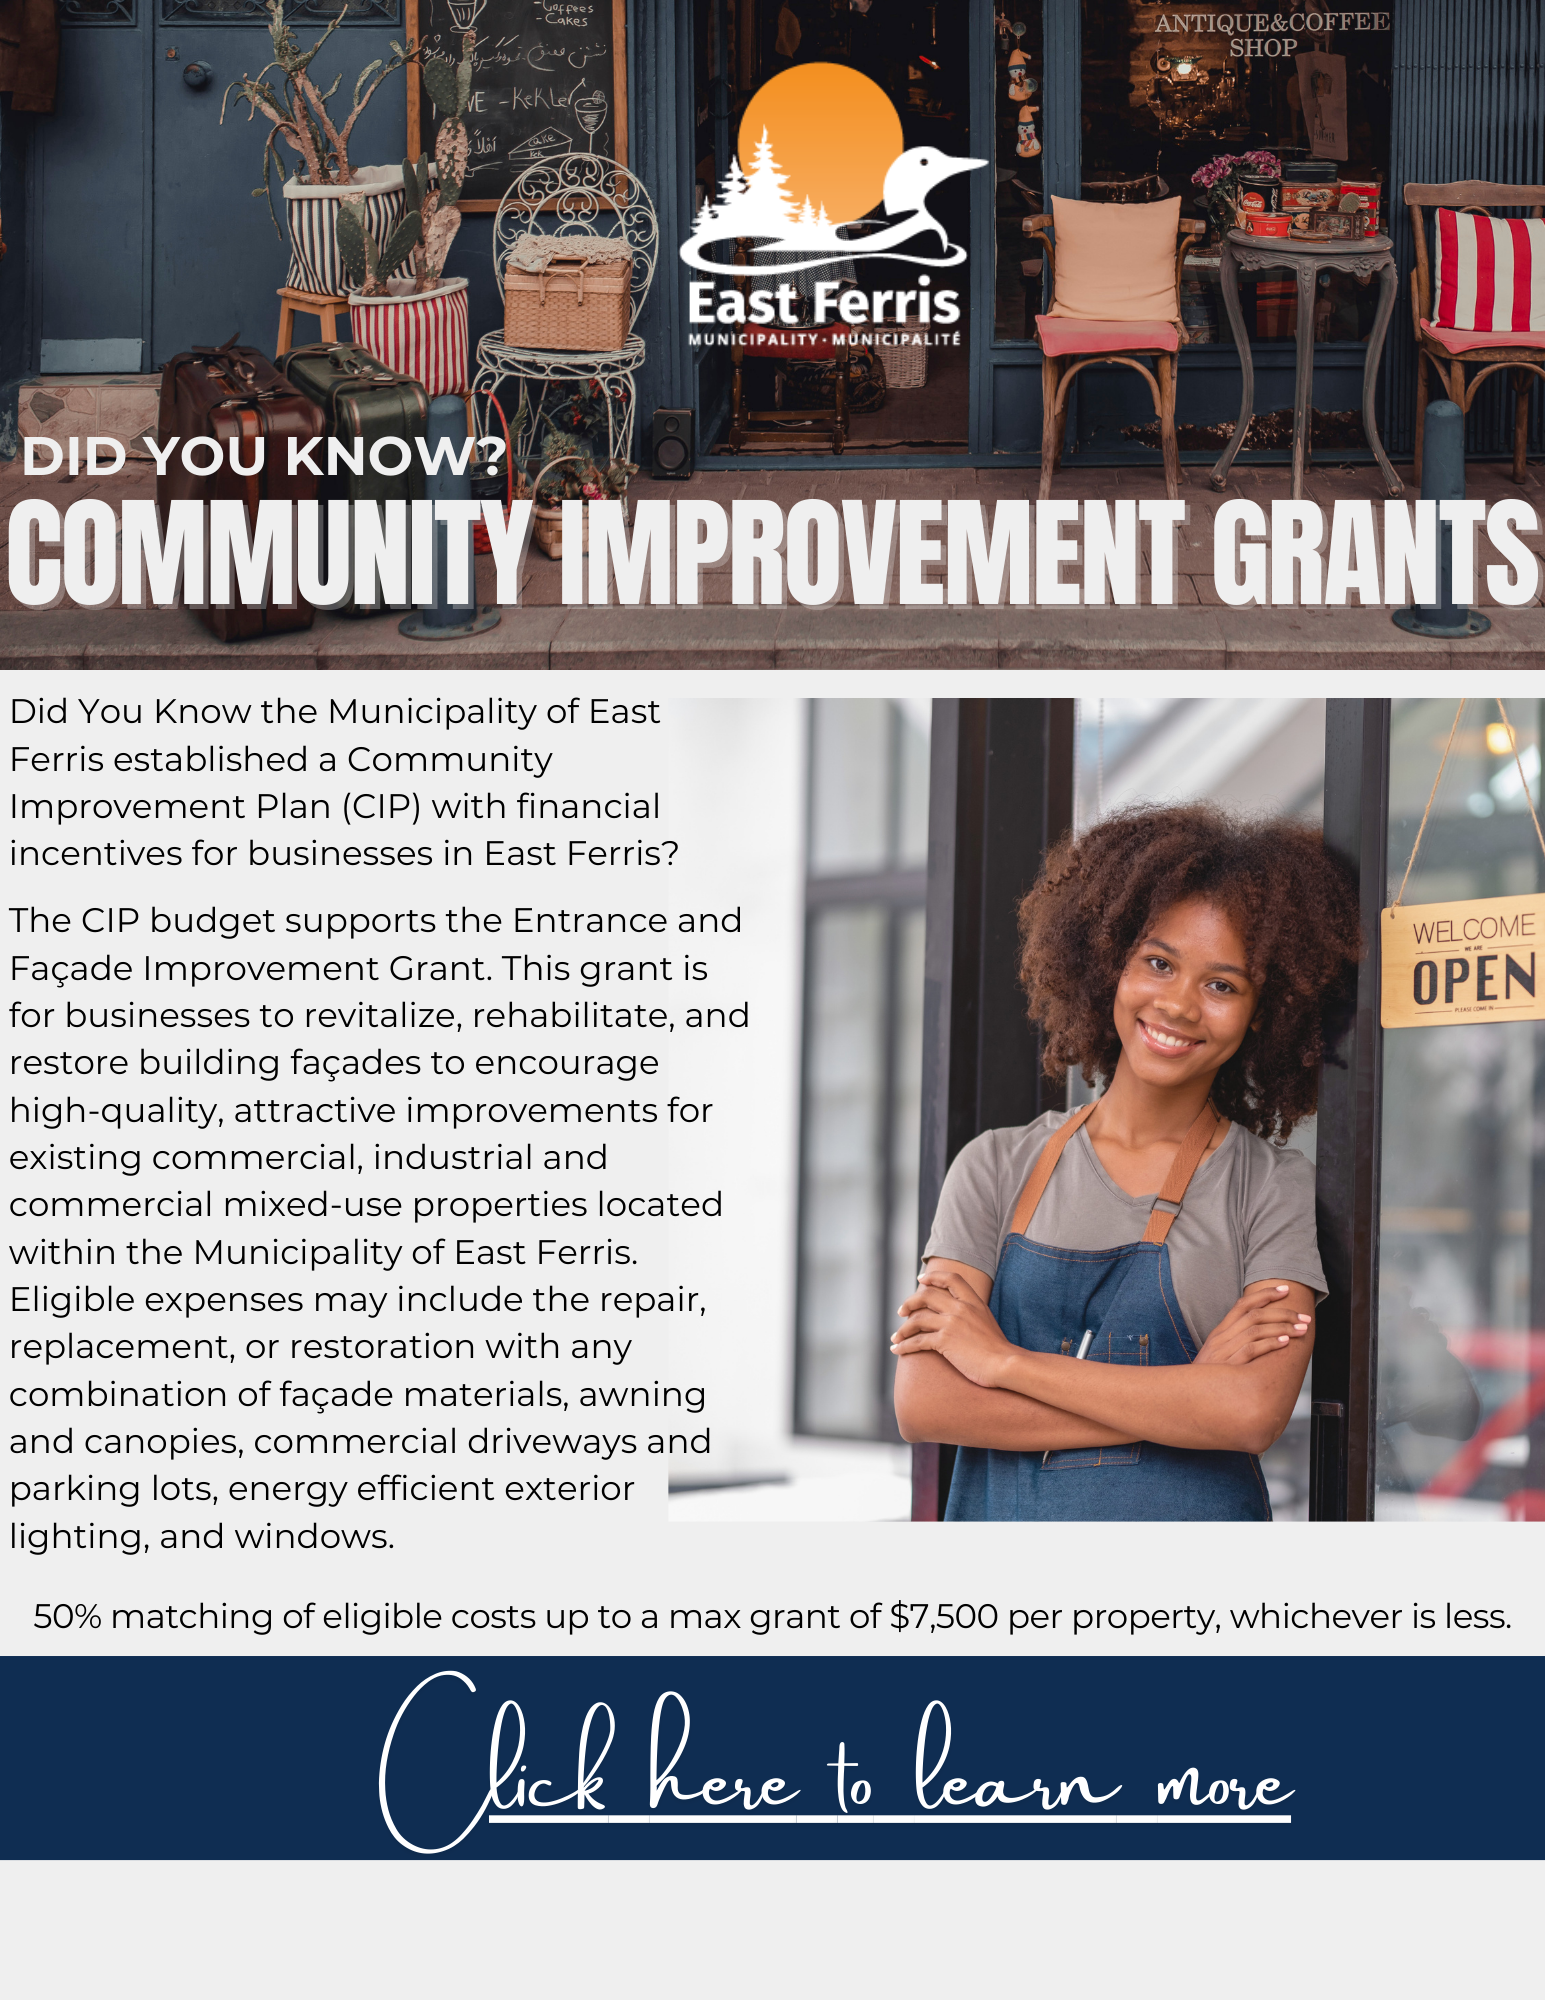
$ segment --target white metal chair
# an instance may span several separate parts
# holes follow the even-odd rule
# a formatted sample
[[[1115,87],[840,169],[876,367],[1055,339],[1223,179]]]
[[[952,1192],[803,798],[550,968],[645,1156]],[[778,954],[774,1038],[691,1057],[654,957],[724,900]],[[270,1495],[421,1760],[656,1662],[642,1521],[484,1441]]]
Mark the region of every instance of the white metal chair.
[[[659,229],[655,208],[639,176],[626,167],[602,155],[572,152],[546,156],[525,168],[508,188],[495,217],[492,260],[502,299],[504,264],[518,237],[533,231],[558,237],[607,236],[626,241],[633,255],[630,326],[635,326],[652,282],[658,257]],[[631,461],[636,416],[634,378],[645,357],[645,340],[634,332],[620,351],[596,353],[531,349],[506,345],[501,331],[479,339],[474,394],[492,395],[508,380],[519,383],[519,405],[511,426],[512,463],[520,468],[538,444],[544,410],[553,391],[595,381],[605,390],[609,457]]]

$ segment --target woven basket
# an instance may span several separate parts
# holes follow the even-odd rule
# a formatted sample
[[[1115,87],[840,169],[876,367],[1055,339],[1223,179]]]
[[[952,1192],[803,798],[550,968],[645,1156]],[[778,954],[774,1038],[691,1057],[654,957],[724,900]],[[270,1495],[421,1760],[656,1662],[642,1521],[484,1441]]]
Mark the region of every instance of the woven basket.
[[[877,329],[881,337],[876,351],[880,356],[888,388],[895,390],[918,388],[925,385],[927,376],[927,359],[926,332],[920,319],[909,319],[898,324]]]
[[[504,342],[510,346],[541,350],[602,353],[619,351],[626,345],[631,325],[631,258],[613,257],[601,260],[581,252],[563,250],[562,239],[554,239],[555,248],[541,269],[533,271],[507,262],[504,274]]]
[[[533,503],[531,518],[534,538],[541,549],[553,560],[561,560],[563,551],[563,524],[562,501],[547,503],[538,498],[542,479],[560,464],[571,462],[579,455],[571,454],[550,461],[540,469],[533,483],[532,495]],[[586,554],[589,550],[589,501],[583,506],[581,548]],[[624,498],[624,519],[629,518],[629,501]]]

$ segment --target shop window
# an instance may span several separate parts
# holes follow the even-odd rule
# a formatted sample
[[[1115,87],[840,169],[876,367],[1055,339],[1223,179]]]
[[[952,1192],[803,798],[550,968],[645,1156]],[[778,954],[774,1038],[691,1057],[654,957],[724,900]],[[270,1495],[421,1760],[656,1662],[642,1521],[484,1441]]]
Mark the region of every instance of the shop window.
[[[1147,0],[1082,0],[1082,174],[1085,199],[1146,201],[1180,194],[1183,214],[1209,218],[1209,241],[1189,258],[1181,306],[1190,342],[1230,339],[1219,283],[1219,219],[1194,176],[1218,159],[1262,151],[1287,166],[1314,160],[1341,185],[1378,188],[1381,224],[1388,223],[1392,49],[1389,12],[1295,11],[1268,14],[1175,8]],[[1373,279],[1328,272],[1319,277],[1314,332],[1319,340],[1366,340],[1376,314],[1377,286]],[[1269,275],[1241,286],[1247,327],[1259,338],[1292,338],[1298,309],[1291,279]]]
[[[1075,743],[1075,825],[1081,828],[1113,811],[1139,804],[1203,801],[1235,811],[1286,815],[1319,825],[1323,817],[1325,718],[1324,700],[1150,699],[1077,702]],[[1276,1521],[1308,1519],[1310,1396],[1307,1381],[1287,1428],[1262,1462]],[[1289,1144],[1315,1158],[1315,1124],[1310,1120],[1295,1129]],[[1075,1108],[1095,1095],[1076,1074],[1070,1078],[1069,1104]]]
[[[903,149],[929,146],[950,157],[970,157],[969,42],[965,13],[928,0],[694,0],[693,211],[722,198],[733,160],[750,171],[758,135],[741,131],[751,101],[771,82],[814,65],[837,65],[869,79],[896,109]],[[795,295],[787,313],[803,324],[816,320],[816,286],[829,280],[884,294],[875,325],[890,333],[849,356],[849,448],[963,450],[969,434],[971,267],[946,272],[910,260],[937,250],[927,234],[869,261],[857,254],[866,238],[891,226],[872,171],[863,175],[873,199],[863,213],[830,211],[856,255],[812,266],[768,237],[745,236],[740,254],[753,270],[780,271]],[[775,370],[771,361],[753,356],[746,363],[747,401],[758,409],[827,410],[835,401],[835,362],[797,359]],[[774,155],[790,201],[828,206],[831,159],[845,156],[839,109],[829,147],[808,143],[803,162]],[[955,244],[970,242],[971,174],[961,172],[945,179],[929,193],[928,208]],[[708,450],[727,449],[713,434],[727,417],[727,387],[718,406],[700,381]],[[915,300],[924,287],[953,294],[953,320],[924,319]],[[727,379],[728,359],[712,348],[699,361],[701,371]],[[906,294],[915,302],[905,310],[895,302]]]
[[[1044,211],[1044,182],[1042,166],[1044,47],[1042,0],[1025,0],[1021,6],[1007,0],[994,8],[993,33],[994,73],[995,269],[994,338],[1000,341],[1035,339],[1034,315],[1042,308],[1042,260],[1034,240],[1024,233],[1027,219]]]
[[[894,1439],[888,1342],[895,1309],[916,1273],[928,747],[927,703],[867,700],[813,702],[810,707],[808,852],[795,1429],[802,1434],[857,1439]]]
[[[1545,1253],[1540,1232],[1545,1173],[1545,1025],[1515,1022],[1388,1031],[1384,1036],[1375,1513],[1377,1520],[1528,1518],[1545,1505]],[[1541,891],[1545,869],[1523,790],[1540,799],[1540,704],[1509,703],[1523,774],[1494,705],[1475,700],[1467,708],[1403,899],[1409,904]],[[1453,716],[1453,703],[1411,700],[1392,704],[1388,863],[1391,897],[1405,869]]]

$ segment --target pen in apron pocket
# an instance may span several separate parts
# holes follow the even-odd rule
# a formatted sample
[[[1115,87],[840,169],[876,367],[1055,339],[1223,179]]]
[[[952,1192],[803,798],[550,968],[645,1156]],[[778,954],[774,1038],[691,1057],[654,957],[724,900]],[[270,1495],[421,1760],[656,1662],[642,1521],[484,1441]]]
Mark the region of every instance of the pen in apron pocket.
[[[1080,1361],[1086,1358],[1095,1336],[1093,1329],[1086,1329],[1083,1335],[1076,1353],[1073,1358]],[[1043,1454],[1043,1468],[1048,1464],[1050,1453],[1050,1447]]]

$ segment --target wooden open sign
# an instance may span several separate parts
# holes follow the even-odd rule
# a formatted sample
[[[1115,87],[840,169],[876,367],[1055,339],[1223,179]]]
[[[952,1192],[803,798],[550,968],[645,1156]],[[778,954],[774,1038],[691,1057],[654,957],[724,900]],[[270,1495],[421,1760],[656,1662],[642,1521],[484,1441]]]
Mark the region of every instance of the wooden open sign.
[[[1386,1028],[1545,1019],[1545,895],[1535,894],[1401,906],[1384,909],[1381,916],[1381,1025]]]

